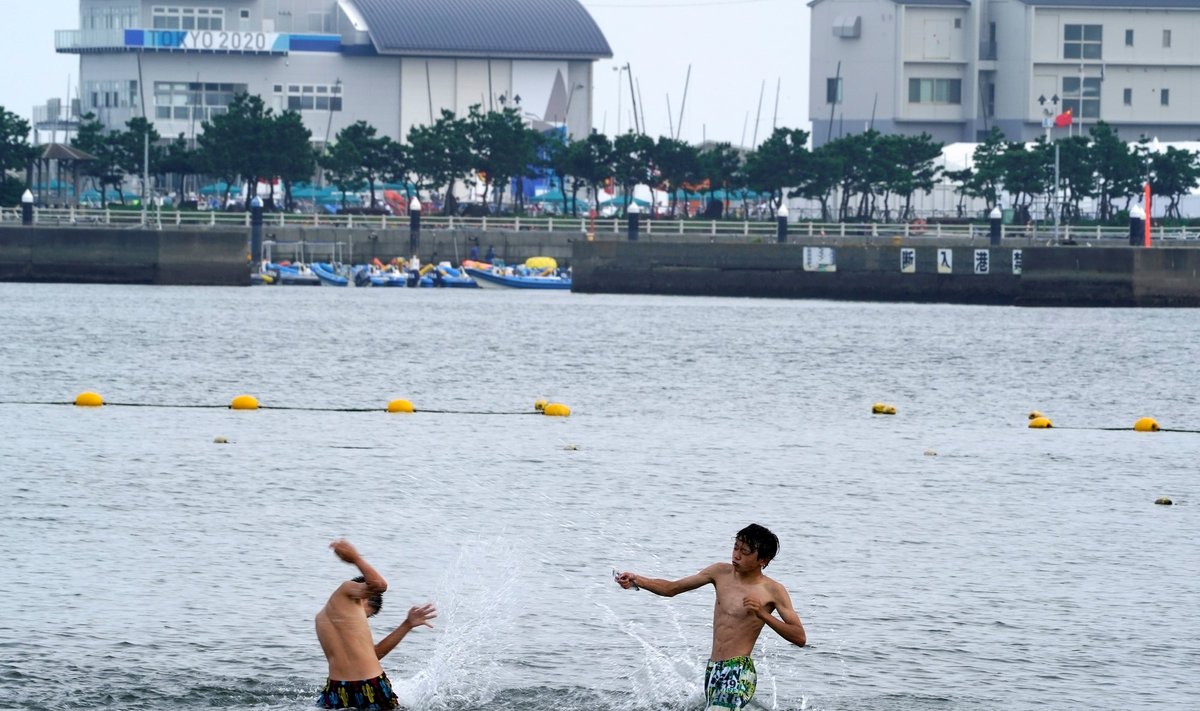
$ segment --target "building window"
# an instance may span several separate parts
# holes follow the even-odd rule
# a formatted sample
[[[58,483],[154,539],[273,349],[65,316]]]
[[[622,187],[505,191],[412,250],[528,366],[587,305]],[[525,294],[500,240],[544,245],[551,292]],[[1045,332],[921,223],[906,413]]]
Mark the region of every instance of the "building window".
[[[136,28],[138,24],[138,7],[90,7],[81,10],[81,29],[94,30]]]
[[[87,109],[134,108],[139,107],[138,94],[138,84],[136,80],[113,80],[111,81],[93,81],[85,82],[83,88],[83,103]]]
[[[1132,105],[1132,88],[1125,88],[1123,91],[1123,101],[1124,105],[1128,106]]]
[[[247,84],[180,82],[155,82],[154,89],[155,119],[186,121],[208,121],[214,116],[226,113],[235,96],[247,91]]]
[[[1087,119],[1098,119],[1100,115],[1100,99],[1101,81],[1099,77],[1084,78],[1067,76],[1062,78],[1063,110],[1070,109],[1076,118]]]
[[[1169,29],[1165,29],[1163,32],[1163,48],[1171,48],[1172,31]]]
[[[909,78],[909,103],[946,104],[961,104],[961,79],[933,79]]]
[[[1102,25],[1066,24],[1064,28],[1064,35],[1063,58],[1068,59],[1102,59]]]
[[[955,18],[954,21],[954,25],[955,29],[961,29],[962,27],[962,19],[960,18]]]
[[[332,85],[287,85],[286,94],[282,91],[284,87],[275,85],[276,93],[282,99],[277,103],[287,110],[298,111],[314,110],[319,111],[342,111],[343,102],[342,97],[342,88],[339,82]]]
[[[1129,47],[1134,46],[1134,30],[1128,28],[1125,32],[1125,45]]]
[[[152,25],[154,29],[193,30],[215,30],[219,31],[224,29],[224,8],[194,7],[172,7],[154,6],[152,10]]]
[[[842,103],[842,97],[843,81],[841,77],[835,78],[827,78],[826,89],[826,103],[833,104],[838,104]]]
[[[1165,88],[1160,90],[1160,104],[1163,106],[1170,106],[1170,90]]]

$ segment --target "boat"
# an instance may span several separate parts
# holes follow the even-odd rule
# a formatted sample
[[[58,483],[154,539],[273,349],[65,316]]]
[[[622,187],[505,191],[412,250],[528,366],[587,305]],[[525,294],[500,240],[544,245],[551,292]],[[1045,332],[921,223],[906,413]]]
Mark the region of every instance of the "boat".
[[[484,269],[476,267],[469,267],[464,270],[483,288],[514,289],[570,290],[572,282],[570,272],[558,272],[550,273],[529,271],[522,273],[516,269],[503,268],[496,266],[489,269]]]
[[[347,287],[350,283],[349,278],[337,272],[336,268],[331,263],[315,262],[310,265],[312,272],[320,281],[321,285],[328,286]]]
[[[450,288],[476,288],[480,286],[464,270],[455,268],[448,262],[443,262],[438,264],[432,274],[426,276],[432,278],[432,286]],[[421,285],[426,286],[423,277]]]
[[[371,264],[358,265],[352,268],[351,275],[356,286],[389,287],[395,288],[400,287],[405,287],[408,279],[407,273],[402,269],[389,265],[384,265],[375,259]]]
[[[294,264],[287,262],[276,263],[272,262],[264,262],[260,269],[261,283],[288,286],[320,286],[320,280],[306,264]]]

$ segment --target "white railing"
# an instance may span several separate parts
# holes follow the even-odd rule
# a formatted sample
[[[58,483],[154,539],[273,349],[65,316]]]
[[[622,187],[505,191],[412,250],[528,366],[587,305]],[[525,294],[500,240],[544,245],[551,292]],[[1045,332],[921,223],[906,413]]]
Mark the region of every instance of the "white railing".
[[[87,29],[85,30],[55,30],[55,48],[57,52],[70,52],[88,49],[119,49],[125,46],[124,29]]]
[[[248,212],[97,209],[75,208],[35,208],[34,224],[55,225],[138,227],[161,229],[192,227],[225,228],[249,228],[251,218]],[[864,240],[877,241],[919,238],[989,240],[989,226],[974,224],[899,224],[794,222],[789,224],[789,239],[845,241]],[[614,218],[595,219],[571,217],[539,218],[497,216],[483,217],[423,216],[421,222],[422,229],[492,232],[569,232],[604,239],[627,236],[628,221]],[[778,233],[775,221],[681,220],[640,220],[640,239],[666,241],[683,237],[687,242],[705,237],[727,241],[773,241]],[[355,229],[369,231],[406,230],[410,222],[407,216],[265,213],[264,227]],[[1003,239],[1023,239],[1030,243],[1060,241],[1128,240],[1128,228],[1062,225],[1056,234],[1052,225],[1002,227]],[[1200,234],[1183,227],[1154,227],[1152,240],[1197,240]],[[0,220],[8,224],[20,220],[21,208],[0,208]]]

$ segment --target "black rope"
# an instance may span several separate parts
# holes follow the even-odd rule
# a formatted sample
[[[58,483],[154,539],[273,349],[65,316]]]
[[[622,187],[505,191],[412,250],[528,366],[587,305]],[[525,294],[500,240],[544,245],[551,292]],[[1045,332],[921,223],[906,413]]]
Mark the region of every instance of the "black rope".
[[[338,408],[259,405],[249,409],[291,411],[361,413],[373,412],[387,412],[387,407],[359,408]],[[192,405],[137,403],[105,402],[102,407],[128,407],[178,409],[234,409],[229,405]],[[432,409],[414,409],[413,413],[435,414],[487,415],[491,416],[512,415],[543,415],[544,413],[536,411],[505,412]],[[0,401],[0,405],[36,405],[59,406],[75,406],[75,401]]]

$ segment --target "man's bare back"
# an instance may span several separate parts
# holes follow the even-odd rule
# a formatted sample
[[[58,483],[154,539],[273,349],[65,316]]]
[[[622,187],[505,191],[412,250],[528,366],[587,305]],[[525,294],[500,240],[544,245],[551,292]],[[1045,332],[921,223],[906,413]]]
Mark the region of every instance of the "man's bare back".
[[[351,681],[369,679],[380,675],[383,670],[376,653],[366,614],[360,601],[351,596],[357,591],[346,586],[354,586],[365,589],[367,584],[347,581],[336,590],[316,616],[316,631],[319,641],[328,661],[330,679]]]

